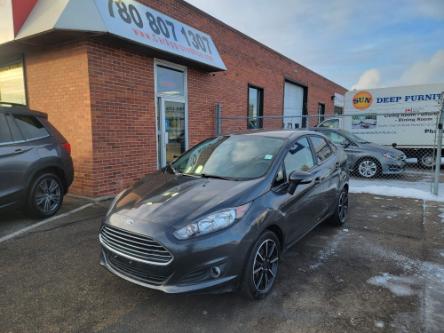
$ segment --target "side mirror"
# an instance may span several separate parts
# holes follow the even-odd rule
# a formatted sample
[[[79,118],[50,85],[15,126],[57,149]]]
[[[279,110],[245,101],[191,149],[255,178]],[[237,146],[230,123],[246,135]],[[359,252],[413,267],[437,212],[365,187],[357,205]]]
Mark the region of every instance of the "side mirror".
[[[289,176],[289,186],[288,191],[290,194],[294,194],[298,185],[309,184],[313,182],[313,176],[309,173],[301,171],[293,171]]]
[[[345,148],[347,148],[351,146],[352,144],[352,142],[348,140],[345,140],[341,145]]]

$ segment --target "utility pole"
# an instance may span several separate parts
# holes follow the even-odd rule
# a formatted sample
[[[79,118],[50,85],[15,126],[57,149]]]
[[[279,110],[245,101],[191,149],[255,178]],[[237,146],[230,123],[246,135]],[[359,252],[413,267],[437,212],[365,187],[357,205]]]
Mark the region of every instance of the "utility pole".
[[[439,188],[441,168],[442,146],[443,134],[444,112],[444,92],[442,92],[441,97],[440,104],[440,109],[438,117],[439,117],[438,129],[437,138],[437,149],[435,167],[434,183],[433,184],[432,192],[435,196],[439,194]]]

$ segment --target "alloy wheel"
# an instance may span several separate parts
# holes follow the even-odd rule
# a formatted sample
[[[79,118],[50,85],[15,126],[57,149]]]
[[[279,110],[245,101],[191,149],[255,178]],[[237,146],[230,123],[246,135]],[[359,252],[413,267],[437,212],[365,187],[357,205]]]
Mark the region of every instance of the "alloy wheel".
[[[361,176],[367,178],[371,178],[375,177],[378,171],[378,167],[375,161],[368,159],[367,159],[360,162],[358,167],[358,171]]]
[[[254,285],[257,291],[265,293],[271,289],[276,278],[278,270],[279,252],[278,247],[275,241],[271,239],[265,239],[257,249],[253,265],[253,279]]]
[[[34,203],[38,210],[47,215],[58,209],[61,202],[61,188],[58,182],[54,178],[48,177],[41,180],[39,184],[37,185],[36,190],[34,197]]]

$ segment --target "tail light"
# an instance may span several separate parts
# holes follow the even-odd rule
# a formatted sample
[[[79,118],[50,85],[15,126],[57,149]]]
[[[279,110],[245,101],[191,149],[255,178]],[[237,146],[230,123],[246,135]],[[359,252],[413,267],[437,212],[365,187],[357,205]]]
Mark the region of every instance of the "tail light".
[[[61,145],[64,150],[70,155],[71,155],[71,145],[69,143],[65,143]]]

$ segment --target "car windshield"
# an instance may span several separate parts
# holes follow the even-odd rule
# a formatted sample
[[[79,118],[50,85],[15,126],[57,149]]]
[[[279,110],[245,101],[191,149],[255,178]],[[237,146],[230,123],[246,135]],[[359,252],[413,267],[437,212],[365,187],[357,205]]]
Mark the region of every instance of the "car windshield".
[[[267,137],[242,135],[220,137],[204,141],[183,155],[171,165],[175,172],[186,175],[217,178],[237,180],[243,180],[257,178],[264,176],[284,143],[283,139]]]

